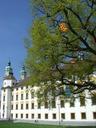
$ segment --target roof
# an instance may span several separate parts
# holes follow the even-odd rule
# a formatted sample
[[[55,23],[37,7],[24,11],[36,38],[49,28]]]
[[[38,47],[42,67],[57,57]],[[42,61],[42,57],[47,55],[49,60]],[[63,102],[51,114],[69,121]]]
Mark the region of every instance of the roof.
[[[19,82],[15,84],[18,86],[22,86],[26,85],[29,79],[29,77],[24,78],[26,79],[21,80],[17,81]]]
[[[9,75],[4,77],[4,80],[16,80],[16,78],[12,75],[11,74]]]

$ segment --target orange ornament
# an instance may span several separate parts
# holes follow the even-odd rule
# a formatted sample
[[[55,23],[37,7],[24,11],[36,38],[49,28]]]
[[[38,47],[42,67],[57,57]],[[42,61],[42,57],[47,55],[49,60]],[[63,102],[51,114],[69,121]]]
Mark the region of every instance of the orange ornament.
[[[68,30],[68,25],[67,27],[66,23],[62,22],[64,23],[60,23],[59,27],[62,32],[67,32]]]

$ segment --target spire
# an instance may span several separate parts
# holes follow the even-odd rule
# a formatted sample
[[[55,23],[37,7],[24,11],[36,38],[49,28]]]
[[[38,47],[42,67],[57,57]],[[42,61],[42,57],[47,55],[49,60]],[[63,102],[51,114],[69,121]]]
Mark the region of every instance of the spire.
[[[26,78],[26,73],[27,75],[25,67],[23,64],[21,71],[20,72],[20,79],[22,80]]]
[[[13,77],[13,70],[11,66],[11,63],[10,60],[5,68],[5,76],[7,76],[12,75]]]

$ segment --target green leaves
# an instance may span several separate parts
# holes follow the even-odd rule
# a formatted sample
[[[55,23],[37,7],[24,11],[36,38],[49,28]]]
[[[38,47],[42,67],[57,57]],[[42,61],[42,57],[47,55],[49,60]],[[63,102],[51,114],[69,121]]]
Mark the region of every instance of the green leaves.
[[[77,77],[81,82],[82,80],[85,87],[85,84],[89,89],[93,87],[90,87],[94,85],[86,85],[86,81],[86,77],[91,75],[92,74],[96,60],[96,28],[96,17],[95,19],[96,5],[91,3],[93,2],[89,0],[89,5],[86,1],[78,0],[32,0],[32,8],[34,8],[36,13],[32,26],[30,29],[29,37],[30,35],[30,40],[28,43],[29,48],[27,46],[28,53],[26,61],[27,67],[29,71],[31,78],[31,82],[34,83],[38,83],[39,86],[41,82],[42,82],[46,83],[47,81],[51,82],[53,87],[55,87],[55,85],[56,81],[60,81],[58,88],[65,84],[68,85],[73,86],[69,88],[74,92],[74,86],[76,86],[79,91],[85,89],[81,89],[80,84],[73,82],[72,76]],[[61,22],[65,24],[68,30],[69,31],[60,31],[60,26]],[[84,56],[78,56],[82,54]],[[30,46],[29,44],[30,41]]]

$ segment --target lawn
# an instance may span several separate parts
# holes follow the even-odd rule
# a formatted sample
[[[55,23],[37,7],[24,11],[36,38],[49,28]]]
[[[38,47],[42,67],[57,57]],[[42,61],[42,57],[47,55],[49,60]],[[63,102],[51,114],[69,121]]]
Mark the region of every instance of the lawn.
[[[95,126],[93,126],[95,127],[91,126],[87,127],[89,126],[83,127],[77,126],[79,127],[75,126],[71,127],[72,126],[66,127],[68,126],[62,126],[48,125],[40,125],[42,124],[38,125],[40,124],[35,125],[37,124],[25,123],[19,123],[5,122],[0,122],[0,128],[96,128]]]

